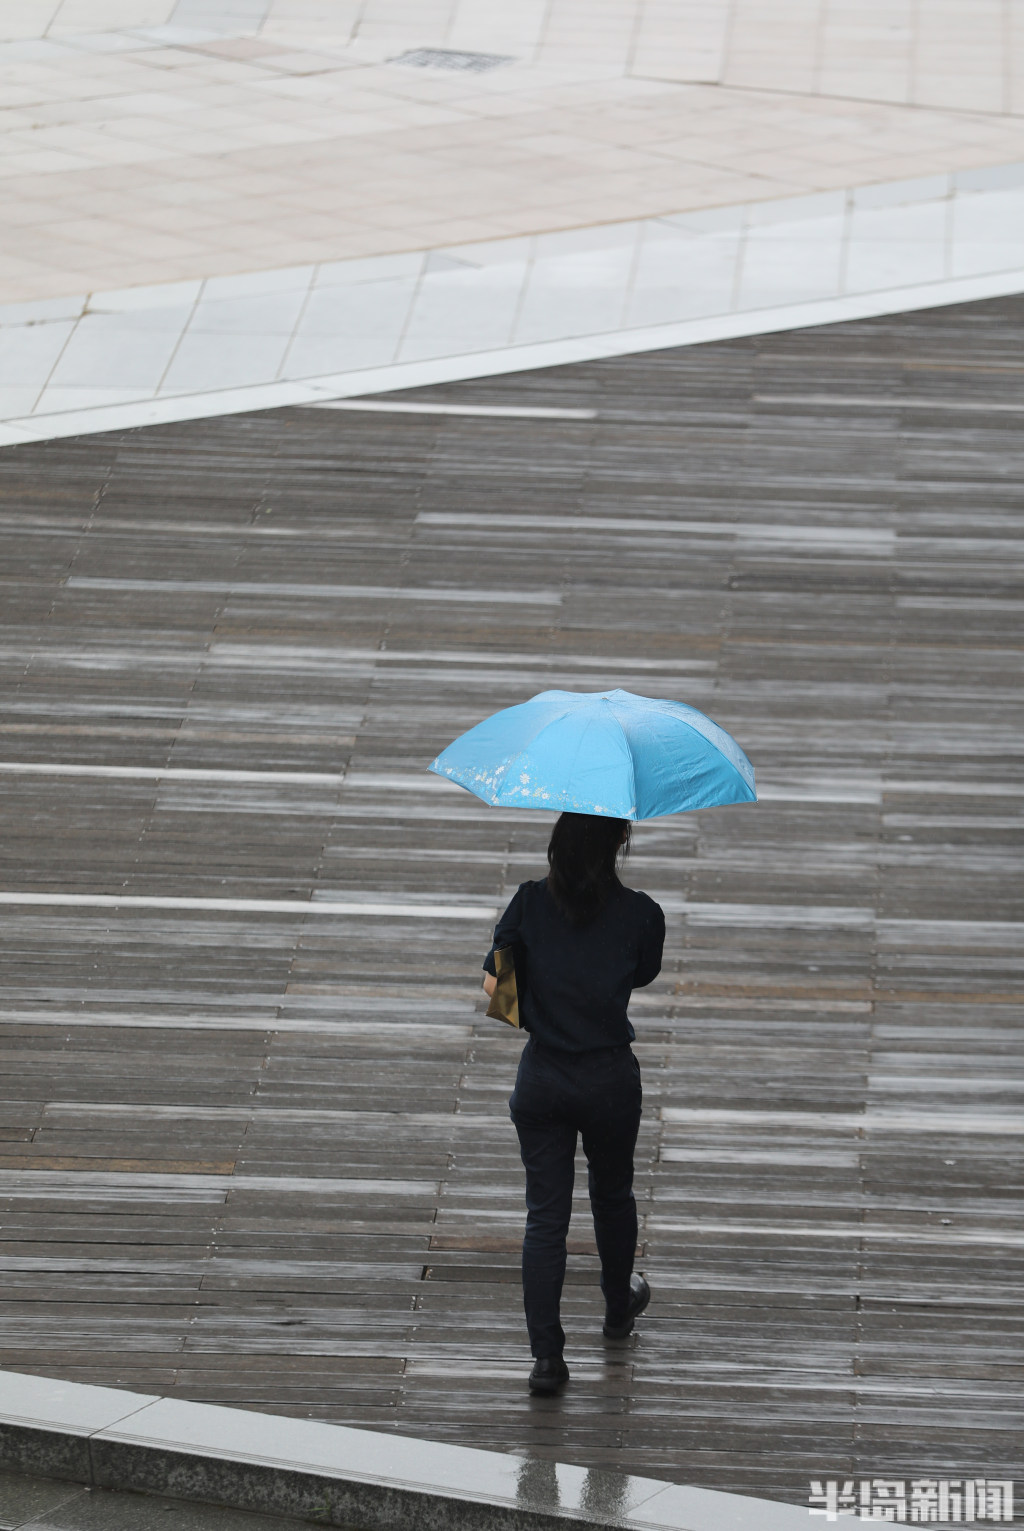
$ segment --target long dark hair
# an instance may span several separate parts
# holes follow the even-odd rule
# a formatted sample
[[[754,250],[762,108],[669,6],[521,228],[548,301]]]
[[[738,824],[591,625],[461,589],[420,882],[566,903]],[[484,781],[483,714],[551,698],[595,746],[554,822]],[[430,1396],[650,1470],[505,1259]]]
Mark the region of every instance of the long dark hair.
[[[556,820],[547,852],[549,867],[547,886],[560,912],[576,927],[587,925],[599,914],[616,888],[620,885],[615,862],[628,854],[631,834],[629,820],[566,812]]]

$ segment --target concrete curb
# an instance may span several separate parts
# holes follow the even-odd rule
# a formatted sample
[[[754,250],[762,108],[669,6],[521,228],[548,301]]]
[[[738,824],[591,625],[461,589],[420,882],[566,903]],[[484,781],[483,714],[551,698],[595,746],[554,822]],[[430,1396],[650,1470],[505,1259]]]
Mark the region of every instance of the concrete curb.
[[[488,351],[470,351],[418,361],[395,362],[377,367],[193,393],[171,394],[132,403],[96,405],[0,419],[0,447],[287,407],[322,405],[331,401],[374,397],[392,392],[680,347],[852,321],[1021,294],[1024,290],[1024,268],[1014,268],[993,273],[917,282],[910,285],[740,310],[628,329],[598,331],[591,334],[507,345]]]
[[[657,1480],[345,1427],[0,1371],[0,1468],[107,1488],[157,1494],[251,1511],[294,1516],[351,1531],[550,1531],[569,1524],[588,1531],[798,1531],[809,1525],[806,1509]]]

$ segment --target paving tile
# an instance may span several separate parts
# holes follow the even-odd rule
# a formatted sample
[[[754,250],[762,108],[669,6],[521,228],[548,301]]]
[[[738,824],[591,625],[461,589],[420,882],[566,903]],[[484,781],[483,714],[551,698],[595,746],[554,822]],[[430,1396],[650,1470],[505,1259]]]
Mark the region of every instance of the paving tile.
[[[302,1522],[184,1501],[92,1488],[88,1489],[55,1480],[2,1474],[0,1478],[0,1524],[8,1531],[100,1531],[148,1531],[156,1526],[175,1531],[297,1531]]]
[[[737,307],[770,307],[777,304],[831,297],[840,291],[844,249],[845,220],[844,209],[795,222],[754,223],[748,230],[744,243]]]
[[[152,391],[121,386],[108,387],[87,385],[69,386],[55,383],[47,386],[38,397],[37,407],[48,412],[60,412],[74,410],[99,410],[109,406],[131,405],[144,407],[153,396]]]
[[[186,305],[190,306],[199,298],[203,285],[199,280],[186,282],[162,284],[154,287],[134,287],[117,290],[106,290],[90,297],[89,310],[94,313],[125,313],[156,310],[156,317],[151,321],[143,321],[147,326],[150,322],[157,328],[172,326],[178,321],[161,316],[160,311],[173,308],[176,312]]]
[[[399,357],[404,360],[450,355],[453,347],[484,350],[502,347],[509,344],[528,269],[526,260],[490,265],[479,272],[456,266],[454,270],[431,269],[430,257],[402,338]]]
[[[7,1531],[12,1531],[55,1511],[69,1502],[82,1496],[82,1489],[76,1484],[57,1480],[25,1477],[14,1473],[0,1472],[0,1525]]]
[[[0,330],[0,364],[5,385],[17,388],[41,390],[52,373],[75,328],[70,320],[61,319],[47,322],[5,326]]]
[[[84,316],[68,339],[49,377],[52,386],[68,387],[146,388],[155,391],[182,332],[190,309],[184,307],[148,310],[139,313],[91,314]]]
[[[731,308],[740,246],[739,235],[700,238],[659,223],[648,227],[639,252],[624,320],[627,325],[663,324]]]

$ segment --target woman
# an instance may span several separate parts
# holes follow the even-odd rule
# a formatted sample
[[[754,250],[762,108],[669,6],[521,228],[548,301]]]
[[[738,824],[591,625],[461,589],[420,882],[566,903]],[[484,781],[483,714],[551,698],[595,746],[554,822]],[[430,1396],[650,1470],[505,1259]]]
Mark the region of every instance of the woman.
[[[495,991],[494,951],[511,945],[515,957],[521,1026],[529,1032],[510,1105],[526,1173],[527,1222],[522,1257],[524,1303],[534,1365],[528,1384],[533,1393],[556,1393],[568,1380],[559,1310],[565,1271],[577,1137],[580,1133],[589,1167],[589,1187],[606,1309],[603,1333],[607,1338],[626,1338],[651,1295],[645,1278],[632,1274],[638,1223],[633,1192],[633,1155],[641,1112],[641,1072],[629,1045],[636,1035],[626,1013],[631,990],[649,984],[660,972],[665,927],[662,909],[644,893],[625,888],[617,876],[616,863],[629,852],[629,821],[565,812],[556,822],[548,848],[548,877],[523,883],[496,926],[492,949],[484,963],[486,993]]]

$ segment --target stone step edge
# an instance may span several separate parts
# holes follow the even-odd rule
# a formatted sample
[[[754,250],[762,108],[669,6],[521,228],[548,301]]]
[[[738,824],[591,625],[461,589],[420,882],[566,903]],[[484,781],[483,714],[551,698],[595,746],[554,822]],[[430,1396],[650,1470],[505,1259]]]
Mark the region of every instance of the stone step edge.
[[[189,1501],[305,1519],[351,1531],[551,1531],[568,1523],[584,1531],[796,1531],[808,1527],[808,1509],[658,1480],[409,1437],[38,1376],[0,1368],[0,1469],[112,1489],[165,1495]]]

